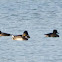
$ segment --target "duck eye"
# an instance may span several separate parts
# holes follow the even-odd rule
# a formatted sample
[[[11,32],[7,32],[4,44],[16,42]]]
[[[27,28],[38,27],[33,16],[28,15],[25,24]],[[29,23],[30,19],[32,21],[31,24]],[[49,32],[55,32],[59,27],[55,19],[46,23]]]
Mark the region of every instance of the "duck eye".
[[[25,34],[22,36],[27,36]]]

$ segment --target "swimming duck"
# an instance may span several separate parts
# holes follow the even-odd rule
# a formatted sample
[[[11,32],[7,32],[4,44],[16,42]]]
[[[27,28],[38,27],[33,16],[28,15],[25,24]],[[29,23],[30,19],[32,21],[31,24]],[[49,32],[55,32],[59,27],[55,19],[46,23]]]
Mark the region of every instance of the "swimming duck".
[[[12,39],[15,40],[28,40],[29,37],[30,39],[30,37],[27,31],[23,31],[25,32],[21,35],[14,35],[16,36],[12,35]]]
[[[44,34],[47,36],[45,37],[59,37],[57,30],[53,30],[53,33]]]
[[[4,33],[0,31],[0,36],[10,36],[12,34]]]

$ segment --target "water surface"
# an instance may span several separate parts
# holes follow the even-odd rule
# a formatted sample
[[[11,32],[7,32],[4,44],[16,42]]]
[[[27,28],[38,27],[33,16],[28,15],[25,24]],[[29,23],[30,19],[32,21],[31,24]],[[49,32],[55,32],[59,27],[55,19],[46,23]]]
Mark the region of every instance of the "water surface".
[[[39,0],[1,0],[0,3],[0,30],[3,32],[10,33],[14,35],[21,34],[26,30],[27,30],[31,38],[27,41],[18,41],[12,40],[12,37],[11,36],[7,37],[0,37],[0,62],[62,62],[62,0],[41,0],[43,1]],[[53,29],[57,29],[59,33],[60,37],[56,38],[47,38],[43,35],[45,34],[53,31]]]

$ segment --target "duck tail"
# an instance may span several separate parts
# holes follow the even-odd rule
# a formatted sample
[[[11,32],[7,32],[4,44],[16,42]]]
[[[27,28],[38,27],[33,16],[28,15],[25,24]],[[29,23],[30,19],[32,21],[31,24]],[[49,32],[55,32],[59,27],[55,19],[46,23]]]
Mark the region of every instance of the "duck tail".
[[[14,35],[11,36],[14,37]]]

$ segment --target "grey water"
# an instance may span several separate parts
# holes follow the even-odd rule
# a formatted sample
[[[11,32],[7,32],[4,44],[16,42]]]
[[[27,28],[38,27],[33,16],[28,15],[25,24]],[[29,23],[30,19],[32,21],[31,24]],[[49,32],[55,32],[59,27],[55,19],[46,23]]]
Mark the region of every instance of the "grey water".
[[[1,37],[0,35],[0,62],[62,62],[62,0],[0,0],[0,29],[2,32],[9,33],[15,35],[21,34],[26,30],[27,30],[31,38],[29,39],[27,40],[29,41],[18,41],[12,40],[12,36],[4,37],[5,36]],[[57,29],[59,33],[59,36],[61,36],[56,38],[50,37],[52,38],[45,37],[45,35],[44,34],[52,32],[55,29]]]

